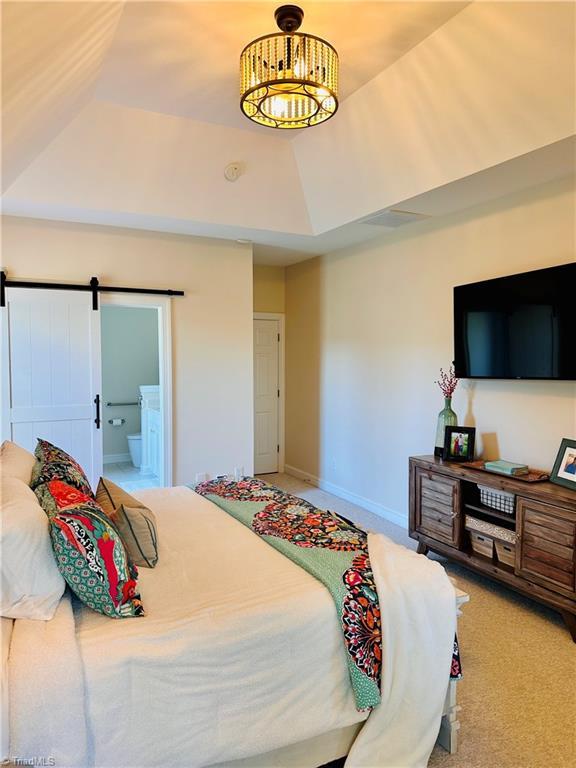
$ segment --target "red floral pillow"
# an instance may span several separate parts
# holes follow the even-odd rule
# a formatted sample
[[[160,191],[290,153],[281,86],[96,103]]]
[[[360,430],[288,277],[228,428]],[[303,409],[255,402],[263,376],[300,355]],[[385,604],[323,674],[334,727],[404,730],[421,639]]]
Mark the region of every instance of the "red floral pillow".
[[[80,490],[94,498],[90,484],[82,468],[77,461],[64,451],[45,440],[39,438],[35,452],[36,462],[32,473],[31,486],[34,491],[40,485],[54,479],[59,479]]]
[[[92,497],[58,478],[44,483],[36,489],[37,495],[49,518],[51,540],[59,570],[69,586],[79,599],[94,610],[114,618],[141,616],[144,612],[140,598],[136,590],[138,570],[130,561],[118,529]]]
[[[54,479],[43,483],[35,488],[35,493],[43,509],[49,517],[53,514],[64,508],[83,504],[93,504],[96,509],[100,508],[91,493],[88,494],[60,479]]]

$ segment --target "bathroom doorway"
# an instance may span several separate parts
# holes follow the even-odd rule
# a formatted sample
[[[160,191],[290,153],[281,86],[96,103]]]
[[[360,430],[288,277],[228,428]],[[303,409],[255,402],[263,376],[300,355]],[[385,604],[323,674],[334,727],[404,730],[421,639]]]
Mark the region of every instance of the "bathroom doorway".
[[[152,297],[102,296],[101,313],[103,475],[130,493],[143,489],[171,485],[171,445],[170,422],[171,384],[169,332],[169,301]]]

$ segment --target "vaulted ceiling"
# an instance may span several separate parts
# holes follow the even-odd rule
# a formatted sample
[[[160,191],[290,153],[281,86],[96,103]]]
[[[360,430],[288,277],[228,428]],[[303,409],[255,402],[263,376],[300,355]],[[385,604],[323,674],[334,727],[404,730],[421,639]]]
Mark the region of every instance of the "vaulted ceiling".
[[[241,115],[238,105],[238,56],[250,39],[275,30],[273,11],[280,2],[3,2],[3,205],[5,213],[202,235],[253,240],[259,260],[282,264],[374,237],[402,223],[448,212],[574,172],[575,84],[574,4],[559,2],[307,2],[303,30],[329,39],[339,51],[341,63],[341,107],[334,118],[320,127],[286,133],[255,125]],[[224,167],[231,162],[239,163],[243,173],[235,183],[224,179]],[[396,208],[419,216],[380,215]]]
[[[243,46],[256,37],[277,31],[272,11],[282,2],[240,2],[234,3],[196,2],[127,3],[118,25],[114,39],[101,70],[96,97],[119,104],[258,132],[261,128],[246,120],[238,108],[238,58]],[[341,97],[346,98],[426,37],[465,6],[466,2],[361,2],[306,3],[304,29],[326,38],[337,48],[342,61]],[[290,132],[279,132],[278,138],[295,138]]]

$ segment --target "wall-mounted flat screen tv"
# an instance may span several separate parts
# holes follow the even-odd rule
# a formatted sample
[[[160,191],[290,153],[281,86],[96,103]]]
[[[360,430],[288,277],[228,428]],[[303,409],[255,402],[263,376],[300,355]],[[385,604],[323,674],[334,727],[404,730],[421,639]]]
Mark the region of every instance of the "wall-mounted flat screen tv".
[[[454,287],[454,336],[455,354],[454,363],[456,375],[461,378],[517,379],[553,379],[576,380],[576,263],[575,263]]]

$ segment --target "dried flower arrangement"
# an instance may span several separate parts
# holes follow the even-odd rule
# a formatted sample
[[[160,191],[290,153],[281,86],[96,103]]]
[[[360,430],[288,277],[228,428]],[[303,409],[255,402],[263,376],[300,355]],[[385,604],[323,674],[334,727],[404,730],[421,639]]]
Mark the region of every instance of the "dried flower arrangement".
[[[451,398],[458,384],[459,380],[455,375],[453,366],[451,365],[447,373],[441,367],[440,372],[440,379],[436,382],[439,386],[445,398]]]

